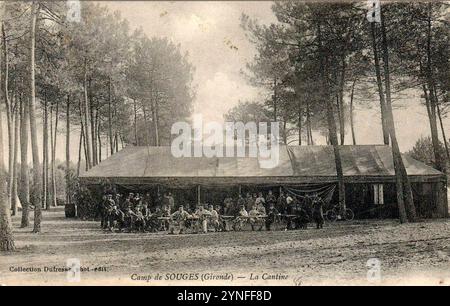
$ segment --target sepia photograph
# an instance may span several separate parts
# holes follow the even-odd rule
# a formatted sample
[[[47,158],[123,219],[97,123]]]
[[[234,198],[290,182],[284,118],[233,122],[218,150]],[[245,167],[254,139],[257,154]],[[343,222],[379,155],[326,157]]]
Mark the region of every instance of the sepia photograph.
[[[18,1],[0,1],[0,286],[165,286],[176,288],[171,300],[206,303],[242,301],[267,302],[276,296],[273,286],[450,286],[450,228],[447,174],[450,169],[450,1],[325,0],[237,1]],[[189,289],[200,286],[234,287],[218,293]],[[253,286],[255,290],[238,290],[242,286]]]

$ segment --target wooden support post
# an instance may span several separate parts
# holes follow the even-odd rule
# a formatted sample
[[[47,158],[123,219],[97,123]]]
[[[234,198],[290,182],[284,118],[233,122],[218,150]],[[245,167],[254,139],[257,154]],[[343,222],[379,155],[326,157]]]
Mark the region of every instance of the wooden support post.
[[[200,205],[201,205],[201,187],[199,184],[197,187],[197,204]]]

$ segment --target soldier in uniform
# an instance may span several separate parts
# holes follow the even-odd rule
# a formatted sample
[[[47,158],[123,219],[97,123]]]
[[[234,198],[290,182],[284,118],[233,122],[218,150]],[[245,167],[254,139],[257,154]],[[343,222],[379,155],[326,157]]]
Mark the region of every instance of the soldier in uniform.
[[[195,215],[198,219],[197,228],[197,232],[201,232],[206,233],[208,232],[208,220],[211,216],[211,212],[205,209],[203,205],[200,205],[198,209],[196,210]]]
[[[174,234],[174,228],[177,227],[179,228],[179,233],[182,234],[186,229],[186,222],[191,216],[188,212],[184,210],[184,206],[180,205],[179,209],[171,215],[172,219],[170,230],[169,234]]]
[[[294,212],[293,205],[294,207],[294,198],[289,195],[286,198],[286,213],[289,214],[293,214]]]
[[[165,193],[162,200],[162,204],[163,210],[170,209],[168,210],[173,211],[174,205],[174,200],[170,192],[166,193]]]
[[[257,198],[255,199],[255,203],[258,207],[261,203],[264,207],[266,203],[266,202],[263,196],[262,192],[259,192]]]
[[[112,233],[117,226],[120,232],[121,230],[122,232],[124,225],[124,214],[113,201],[109,203],[108,212],[108,223],[109,229]]]
[[[249,215],[248,214],[247,210],[246,210],[244,205],[241,206],[233,225],[233,230],[237,230],[237,226],[236,228],[237,225],[240,231],[247,220]]]
[[[314,197],[312,205],[313,209],[313,218],[316,224],[316,228],[318,229],[322,229],[323,228],[324,220],[323,212],[322,201],[318,200],[317,197]]]
[[[128,210],[124,211],[124,223],[126,228],[128,232],[132,232],[134,230],[135,222],[138,217],[138,215],[133,211],[131,207],[129,207]]]
[[[264,215],[262,214],[257,205],[256,204],[248,214],[249,218],[249,221],[253,232],[255,230],[255,226],[259,226],[259,232],[262,228],[263,224],[263,219],[260,217],[263,217],[265,214],[265,208],[264,211]],[[262,204],[260,204],[263,208]]]
[[[161,213],[161,217],[162,217],[166,218],[171,216],[171,211],[169,206],[163,206],[162,212]],[[165,231],[169,229],[170,224],[168,220],[163,220],[162,225],[162,230]]]
[[[134,224],[136,230],[139,231],[145,232],[146,228],[146,219],[144,215],[141,210],[140,206],[137,206],[134,212],[135,213],[135,217]]]
[[[287,213],[286,208],[286,198],[283,192],[284,191],[281,191],[279,196],[277,200],[277,209],[280,213],[285,214]]]
[[[121,207],[123,195],[119,193],[117,193],[115,197],[115,201],[116,205],[120,208]]]
[[[134,208],[139,207],[143,206],[142,205],[142,199],[139,193],[136,193],[136,194],[133,200],[133,206]]]
[[[242,206],[246,207],[246,201],[240,193],[238,196],[237,202],[236,202],[234,207],[232,213],[230,213],[230,215],[237,216],[239,214],[239,210],[240,210]]]
[[[268,194],[266,198],[266,202],[265,200],[267,206],[265,206],[269,209],[271,206],[272,203],[275,207],[276,201],[277,201],[275,196],[273,194],[272,190],[269,190]]]
[[[215,210],[213,205],[209,205],[209,210],[211,214],[211,215],[209,219],[209,225],[211,225],[214,229],[217,232],[221,230],[221,224],[219,218],[219,213]]]
[[[250,211],[253,207],[255,203],[254,200],[254,199],[250,193],[247,193],[246,196],[246,200],[245,198],[246,202],[246,211]]]
[[[224,204],[223,207],[223,212],[226,213],[230,210],[233,205],[233,199],[229,196],[228,196],[224,199],[223,204]]]
[[[266,214],[266,209],[264,205],[265,204],[261,202],[255,205],[257,210],[261,216],[262,215],[265,216]]]
[[[166,222],[164,222],[158,218],[163,217],[164,214],[161,208],[160,207],[156,207],[155,212],[148,217],[148,225],[149,223],[150,230],[155,232],[157,231],[161,231],[166,230],[163,228]]]
[[[299,206],[297,210],[296,209],[296,214],[295,223],[296,229],[307,229],[308,223],[310,220],[309,216],[307,212],[303,207],[304,206]]]
[[[266,230],[269,231],[271,230],[271,225],[275,222],[276,218],[279,214],[278,210],[276,209],[274,205],[276,203],[271,202],[267,211],[267,216],[265,224],[266,226]]]
[[[114,218],[111,218],[110,214],[116,205],[115,201],[113,200],[113,196],[110,194],[108,194],[105,199],[103,203],[102,214],[102,220],[103,224],[102,228],[108,228],[110,229],[114,227]]]
[[[133,192],[132,194],[131,192],[123,202],[120,208],[124,213],[128,211],[132,208],[132,200],[134,196]]]

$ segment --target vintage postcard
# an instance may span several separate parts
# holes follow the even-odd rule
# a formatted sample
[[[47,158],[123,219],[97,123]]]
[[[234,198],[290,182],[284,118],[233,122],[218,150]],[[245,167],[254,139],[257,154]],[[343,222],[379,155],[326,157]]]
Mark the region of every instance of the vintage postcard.
[[[450,1],[291,1],[35,1],[0,1],[0,285],[268,286],[339,285],[450,285],[450,227],[447,179],[450,162]],[[227,291],[225,300],[271,300],[269,288],[264,291]],[[218,296],[198,295],[180,288],[178,300],[211,302]]]

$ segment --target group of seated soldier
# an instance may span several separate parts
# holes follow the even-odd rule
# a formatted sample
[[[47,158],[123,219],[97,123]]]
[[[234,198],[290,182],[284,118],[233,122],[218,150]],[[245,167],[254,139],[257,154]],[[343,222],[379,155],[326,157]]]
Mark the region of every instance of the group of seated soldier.
[[[226,197],[222,205],[215,206],[207,204],[194,206],[180,205],[175,210],[175,202],[173,197],[170,193],[166,193],[163,199],[158,199],[154,202],[148,193],[142,196],[138,193],[130,193],[124,198],[119,194],[108,194],[104,196],[100,211],[102,228],[111,231],[131,231],[149,232],[166,231],[170,233],[185,233],[188,229],[192,232],[199,233],[206,233],[210,231],[219,231],[242,230],[248,223],[252,230],[261,230],[265,227],[268,231],[272,230],[272,225],[277,222],[285,224],[284,229],[306,229],[309,221],[314,220],[320,229],[324,223],[321,201],[309,201],[301,201],[296,197],[290,195],[286,196],[281,192],[277,199],[271,191],[264,197],[262,192],[252,195],[248,192],[244,198],[240,193],[237,199]]]

